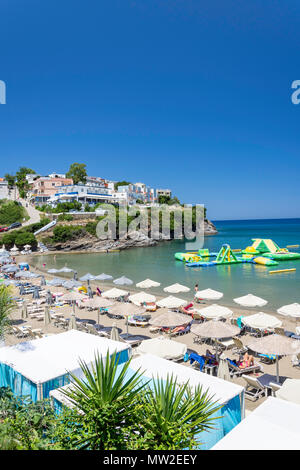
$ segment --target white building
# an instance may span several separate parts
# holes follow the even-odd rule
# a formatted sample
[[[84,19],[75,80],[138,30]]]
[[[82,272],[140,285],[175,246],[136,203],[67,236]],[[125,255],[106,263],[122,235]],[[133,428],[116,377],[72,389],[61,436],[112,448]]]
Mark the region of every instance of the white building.
[[[75,185],[69,185],[61,186],[57,188],[57,192],[51,198],[48,202],[54,204],[58,202],[72,202],[77,201],[86,204],[94,205],[100,202],[107,203],[114,203],[127,204],[127,197],[126,193],[119,193],[114,191],[110,189],[105,186],[101,186],[97,184],[88,183],[84,184],[79,183]]]
[[[9,195],[8,183],[4,178],[0,178],[0,199],[7,199]]]

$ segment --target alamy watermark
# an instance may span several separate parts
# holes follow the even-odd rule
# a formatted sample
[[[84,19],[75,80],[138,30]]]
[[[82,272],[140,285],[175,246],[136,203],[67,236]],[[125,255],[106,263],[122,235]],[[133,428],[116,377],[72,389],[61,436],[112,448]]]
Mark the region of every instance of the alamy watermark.
[[[137,205],[129,207],[119,205],[118,207],[106,203],[104,207],[105,213],[101,218],[97,225],[96,230],[97,237],[102,240],[113,240],[117,239],[136,238],[137,234],[156,240],[184,239],[186,250],[197,250],[203,248],[204,242],[205,210],[204,205],[200,204],[193,206],[187,205],[175,207],[171,207],[167,205],[162,205],[151,207],[140,207]]]
[[[291,96],[291,100],[293,104],[298,105],[300,102],[300,80],[294,80],[292,83],[291,88],[295,90],[292,94]]]
[[[0,80],[0,104],[6,104],[6,85],[4,81]]]

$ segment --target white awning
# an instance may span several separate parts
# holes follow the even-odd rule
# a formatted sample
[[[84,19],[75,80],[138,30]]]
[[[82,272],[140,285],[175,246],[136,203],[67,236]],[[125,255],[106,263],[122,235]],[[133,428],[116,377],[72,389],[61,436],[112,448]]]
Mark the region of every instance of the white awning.
[[[254,410],[214,446],[211,450],[248,450],[252,451],[259,450],[300,450],[300,429],[299,425],[300,419],[300,406],[296,404],[282,400],[278,398],[270,397]]]

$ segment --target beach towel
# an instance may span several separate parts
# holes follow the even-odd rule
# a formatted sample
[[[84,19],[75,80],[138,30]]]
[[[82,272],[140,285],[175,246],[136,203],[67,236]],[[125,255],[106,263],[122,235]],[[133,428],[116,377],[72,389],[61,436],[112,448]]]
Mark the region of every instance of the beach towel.
[[[192,363],[195,362],[195,361],[199,363],[199,368],[201,372],[205,363],[205,359],[201,356],[195,353],[191,353],[189,357],[190,361],[190,364],[194,364]]]

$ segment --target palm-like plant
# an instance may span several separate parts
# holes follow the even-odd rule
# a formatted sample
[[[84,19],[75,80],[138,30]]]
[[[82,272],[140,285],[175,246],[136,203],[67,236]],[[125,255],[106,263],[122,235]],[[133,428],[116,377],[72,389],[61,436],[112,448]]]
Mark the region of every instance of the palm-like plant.
[[[11,324],[10,315],[12,311],[15,306],[15,303],[12,297],[12,291],[10,286],[6,286],[2,285],[0,287],[0,342],[2,338],[3,339],[4,334],[7,329],[10,325]]]
[[[141,407],[136,400],[140,390],[146,385],[141,382],[141,374],[138,370],[131,377],[126,377],[130,361],[118,367],[117,354],[109,355],[104,359],[97,354],[93,365],[89,366],[83,361],[79,361],[83,378],[79,378],[70,373],[73,385],[63,392],[75,409],[76,423],[71,426],[76,427],[74,445],[78,448],[85,448],[96,450],[126,449],[131,436],[141,419]]]
[[[179,385],[173,377],[168,376],[166,381],[158,378],[152,382],[152,387],[147,387],[147,389],[142,395],[142,404],[144,415],[144,419],[142,423],[143,449],[169,450],[190,448],[197,448],[200,444],[201,432],[205,430],[213,429],[213,425],[216,419],[215,413],[220,409],[220,405],[213,401],[213,397],[209,396],[208,391],[203,391],[202,387],[198,386],[192,389],[188,383]]]

